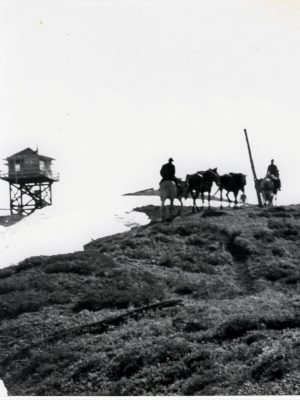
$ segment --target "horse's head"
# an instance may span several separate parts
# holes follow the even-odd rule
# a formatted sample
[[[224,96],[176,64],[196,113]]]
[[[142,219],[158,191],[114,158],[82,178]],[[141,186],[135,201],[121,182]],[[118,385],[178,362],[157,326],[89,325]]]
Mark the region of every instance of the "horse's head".
[[[217,168],[212,168],[208,170],[207,169],[206,173],[210,180],[216,183],[217,186],[219,186],[220,182],[220,178],[218,172],[217,173]]]
[[[191,174],[187,174],[185,179],[185,183],[189,184],[190,178],[193,176]]]
[[[189,194],[189,183],[186,181],[181,181],[180,184],[179,189],[182,196],[182,198],[183,196],[186,200]]]
[[[248,175],[242,174],[241,173],[241,177],[243,185],[245,186],[247,182],[246,181],[246,176]]]

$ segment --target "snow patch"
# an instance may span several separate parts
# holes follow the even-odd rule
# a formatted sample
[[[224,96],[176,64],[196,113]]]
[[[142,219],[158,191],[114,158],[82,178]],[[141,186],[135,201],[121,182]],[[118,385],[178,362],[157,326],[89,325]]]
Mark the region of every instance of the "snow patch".
[[[135,226],[140,225],[144,225],[150,222],[149,218],[143,213],[132,211],[134,207],[155,203],[159,204],[159,198],[139,197],[123,197],[115,199],[107,199],[99,204],[94,206],[81,205],[71,208],[67,206],[55,205],[38,210],[31,215],[23,219],[19,222],[13,225],[6,227],[0,227],[0,269],[21,261],[32,256],[47,255],[51,255],[78,251],[83,249],[83,245],[94,239],[126,231]]]
[[[4,397],[9,395],[8,394],[5,386],[2,380],[0,380],[0,397]]]

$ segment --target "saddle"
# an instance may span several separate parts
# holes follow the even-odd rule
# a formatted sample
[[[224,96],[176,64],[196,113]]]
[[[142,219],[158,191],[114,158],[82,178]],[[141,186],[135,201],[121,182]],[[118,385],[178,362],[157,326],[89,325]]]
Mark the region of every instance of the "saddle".
[[[279,177],[278,177],[271,173],[268,173],[266,177],[266,179],[271,179],[271,181],[272,181],[274,185],[274,189],[277,190],[279,190],[281,186]]]

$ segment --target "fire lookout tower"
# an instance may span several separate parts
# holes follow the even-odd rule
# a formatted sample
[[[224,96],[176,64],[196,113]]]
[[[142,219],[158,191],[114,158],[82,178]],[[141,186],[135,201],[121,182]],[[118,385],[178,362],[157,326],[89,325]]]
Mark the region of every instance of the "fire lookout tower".
[[[54,159],[49,157],[38,154],[38,150],[35,151],[29,148],[27,148],[7,158],[8,173],[0,175],[1,179],[9,182],[10,188],[10,209],[11,215],[21,215],[25,216],[30,214],[36,210],[52,204],[52,183],[59,180],[58,175],[54,176],[51,170],[51,166]]]

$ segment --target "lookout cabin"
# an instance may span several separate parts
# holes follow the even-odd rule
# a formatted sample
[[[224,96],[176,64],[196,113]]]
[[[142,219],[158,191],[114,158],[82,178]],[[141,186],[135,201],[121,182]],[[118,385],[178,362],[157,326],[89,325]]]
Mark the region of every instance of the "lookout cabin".
[[[54,176],[51,169],[53,158],[38,154],[38,150],[34,150],[27,148],[11,156],[6,158],[8,169],[8,173],[0,175],[2,179],[11,182],[19,183],[21,182],[25,183],[35,181],[33,182],[57,181],[59,176]]]
[[[52,183],[59,180],[58,175],[54,175],[52,171],[52,164],[53,158],[46,156],[40,155],[37,150],[27,148],[5,159],[7,160],[8,172],[0,174],[1,179],[9,182],[10,200],[10,207],[11,215],[25,216],[30,214],[36,210],[52,204]]]

